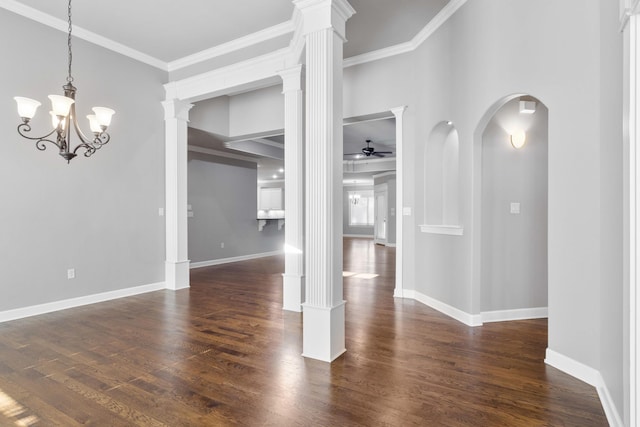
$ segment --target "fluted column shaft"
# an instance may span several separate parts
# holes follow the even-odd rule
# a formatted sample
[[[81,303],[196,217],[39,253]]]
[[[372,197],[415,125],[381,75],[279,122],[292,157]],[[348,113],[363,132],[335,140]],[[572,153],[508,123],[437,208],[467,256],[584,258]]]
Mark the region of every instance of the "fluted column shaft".
[[[305,302],[303,306],[303,356],[325,361],[332,361],[345,351],[343,286],[342,281],[342,165],[343,149],[342,126],[342,95],[343,50],[345,22],[355,12],[346,0],[294,0],[295,5],[302,11],[306,48],[306,150],[305,269]]]

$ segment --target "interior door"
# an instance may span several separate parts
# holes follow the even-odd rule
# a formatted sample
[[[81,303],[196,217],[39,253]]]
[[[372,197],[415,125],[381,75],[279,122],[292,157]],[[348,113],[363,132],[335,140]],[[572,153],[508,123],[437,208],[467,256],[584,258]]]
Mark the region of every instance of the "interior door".
[[[374,242],[377,244],[381,244],[385,245],[387,242],[387,207],[388,193],[387,184],[382,184],[375,186],[374,191]]]

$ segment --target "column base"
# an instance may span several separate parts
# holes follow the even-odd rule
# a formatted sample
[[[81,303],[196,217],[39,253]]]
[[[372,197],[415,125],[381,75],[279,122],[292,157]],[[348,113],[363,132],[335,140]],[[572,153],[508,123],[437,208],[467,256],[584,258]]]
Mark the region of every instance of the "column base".
[[[396,298],[404,298],[404,293],[402,288],[395,288],[394,291],[394,295],[392,295]]]
[[[327,362],[331,362],[346,352],[345,343],[345,307],[346,301],[343,302],[333,307],[316,307],[303,303],[303,357],[305,357]]]
[[[185,289],[190,287],[190,261],[165,261],[165,288],[173,290]]]
[[[283,274],[283,310],[298,312],[302,312],[302,303],[304,300],[304,276],[292,275]]]

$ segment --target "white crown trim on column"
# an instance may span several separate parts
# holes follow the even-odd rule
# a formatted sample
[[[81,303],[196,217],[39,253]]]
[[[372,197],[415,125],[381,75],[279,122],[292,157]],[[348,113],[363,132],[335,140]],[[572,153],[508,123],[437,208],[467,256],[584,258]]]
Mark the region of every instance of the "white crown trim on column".
[[[228,94],[230,88],[247,89],[257,88],[265,85],[264,81],[268,81],[275,85],[281,82],[279,74],[286,66],[289,49],[286,48],[225,67],[191,77],[165,84],[166,95],[176,99],[200,99],[209,98],[217,94],[218,92]]]

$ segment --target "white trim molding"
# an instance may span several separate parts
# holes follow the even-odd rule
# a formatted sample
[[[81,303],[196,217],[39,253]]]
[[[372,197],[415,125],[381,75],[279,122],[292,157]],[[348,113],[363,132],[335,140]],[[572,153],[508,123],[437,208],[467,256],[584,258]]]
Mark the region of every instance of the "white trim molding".
[[[484,323],[508,321],[522,320],[533,319],[548,318],[548,307],[538,307],[536,308],[528,308],[504,310],[481,312],[482,322]]]
[[[402,295],[406,298],[411,298],[436,310],[468,326],[473,327],[482,326],[482,319],[481,315],[474,315],[466,312],[428,296],[417,291],[408,290],[404,290]]]
[[[262,258],[280,255],[284,253],[281,249],[280,251],[276,251],[261,253],[238,256],[198,262],[192,262],[190,265],[190,269],[194,269],[212,266],[243,261]]]
[[[159,282],[151,284],[111,291],[68,299],[5,311],[0,312],[0,323],[63,310],[127,297],[165,289],[165,282]]]
[[[602,376],[599,371],[573,359],[555,351],[547,348],[546,353],[545,363],[596,388],[599,397],[609,424],[611,427],[623,427],[624,425],[621,417],[616,408],[610,393]]]
[[[289,50],[285,48],[241,62],[183,79],[170,82],[164,85],[167,99],[189,100],[193,102],[221,95],[225,95],[280,84],[281,80],[279,73],[286,68]]]
[[[407,105],[401,105],[390,110],[395,119],[396,141],[396,243],[396,267],[394,297],[404,297],[404,280],[403,245],[404,239],[403,235],[404,229],[404,214],[402,216],[404,199],[404,181],[403,174],[404,168],[403,164],[404,160],[404,126],[404,114],[407,109]]]

